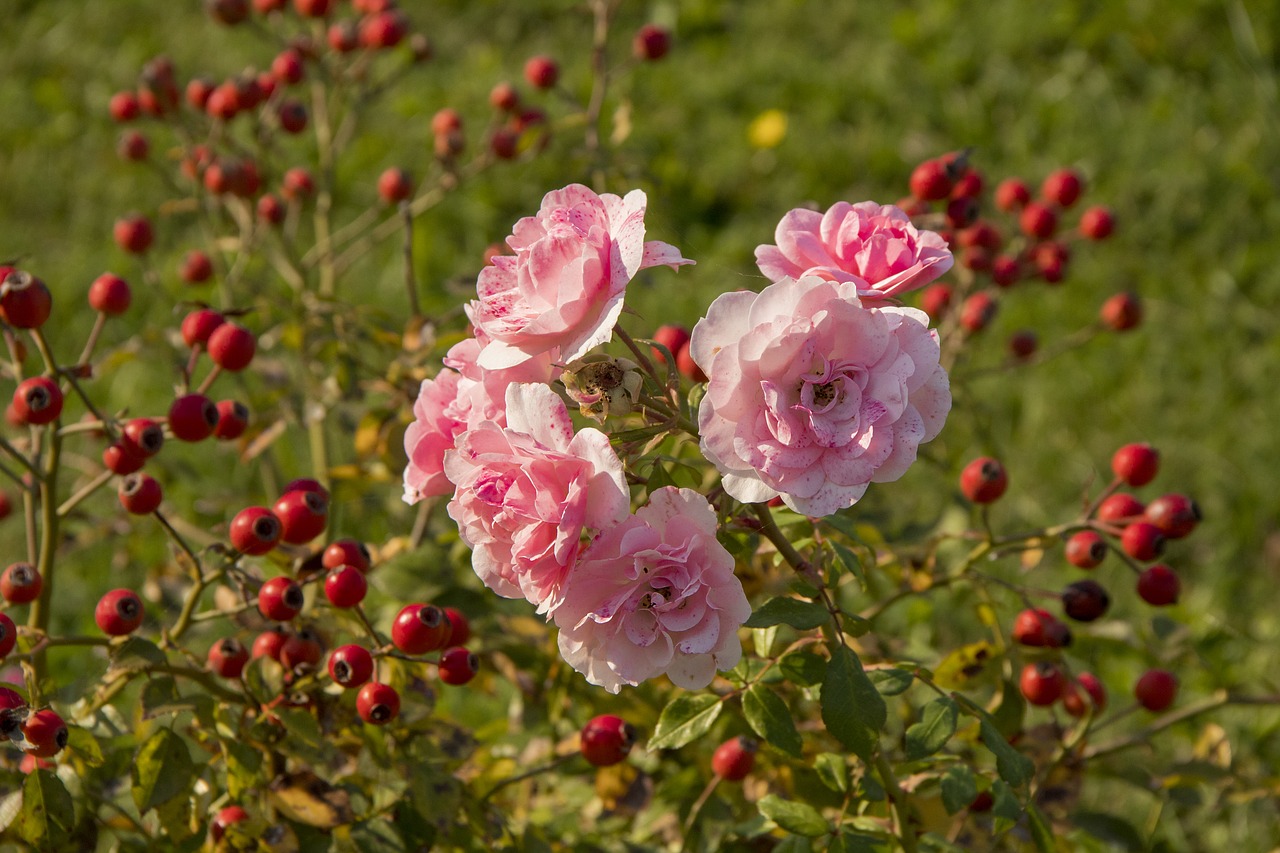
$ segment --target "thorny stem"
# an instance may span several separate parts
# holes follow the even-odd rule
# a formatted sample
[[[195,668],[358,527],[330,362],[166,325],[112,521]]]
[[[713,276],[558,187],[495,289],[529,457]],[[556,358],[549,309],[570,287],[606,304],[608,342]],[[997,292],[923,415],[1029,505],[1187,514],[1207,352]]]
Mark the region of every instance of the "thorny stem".
[[[578,752],[572,752],[558,757],[546,764],[535,767],[523,772],[499,781],[484,794],[480,798],[478,802],[481,806],[494,796],[500,790],[511,785],[555,769],[577,756]]]
[[[403,256],[404,262],[404,275],[406,290],[409,302],[411,318],[418,319],[421,313],[413,267],[413,224],[414,218],[407,202],[400,202],[399,211],[403,223],[404,231]]]
[[[79,489],[58,507],[56,513],[58,517],[66,517],[70,511],[108,482],[115,476],[114,471],[104,470],[94,478]]]
[[[105,325],[107,315],[99,311],[77,363],[80,364],[87,364],[91,357],[101,333]]]
[[[688,837],[693,828],[702,809],[721,781],[719,774],[714,774],[692,806],[683,826],[681,851],[688,849]]]
[[[29,613],[28,624],[41,633],[46,633],[50,614],[50,607],[54,586],[55,555],[58,539],[59,517],[57,513],[57,475],[59,471],[62,441],[55,428],[49,429],[48,455],[45,461],[45,471],[39,482],[40,535],[37,568],[43,578],[43,585],[40,596],[33,602]],[[38,681],[43,677],[46,657],[41,653],[34,657],[32,663]]]
[[[906,853],[915,853],[918,849],[916,841],[916,830],[919,820],[909,797],[900,785],[892,768],[882,752],[877,751],[875,758],[874,765],[887,794],[890,812],[896,827],[896,835]]]
[[[1251,696],[1237,695],[1224,690],[1219,690],[1209,697],[1199,702],[1162,716],[1141,730],[1131,735],[1085,749],[1080,756],[1085,760],[1115,753],[1132,747],[1148,743],[1152,736],[1165,729],[1198,716],[1229,705],[1262,706],[1280,705],[1280,695]]]

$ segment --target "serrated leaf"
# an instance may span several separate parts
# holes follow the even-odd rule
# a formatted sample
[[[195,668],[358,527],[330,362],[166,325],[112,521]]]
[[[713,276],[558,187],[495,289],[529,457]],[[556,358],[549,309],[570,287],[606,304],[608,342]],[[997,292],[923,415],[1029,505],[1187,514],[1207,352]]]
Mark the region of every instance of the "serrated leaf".
[[[879,734],[887,719],[887,708],[883,699],[864,671],[856,654],[843,644],[833,644],[821,691],[822,718],[828,731],[864,761],[869,762],[879,740]]]
[[[955,814],[969,806],[978,795],[978,790],[975,777],[971,769],[966,764],[957,764],[948,768],[941,778],[940,786],[942,802],[948,814]]]
[[[654,734],[647,745],[652,749],[672,749],[681,747],[706,733],[717,718],[723,706],[719,697],[712,694],[685,694],[676,698],[665,707],[655,727]]]
[[[115,669],[132,670],[138,670],[166,663],[166,657],[163,651],[155,644],[141,637],[131,636],[113,650],[111,657],[111,667]]]
[[[757,684],[747,690],[743,697],[743,712],[750,726],[766,743],[782,752],[797,758],[801,757],[803,746],[802,738],[796,728],[791,712],[781,698],[765,686]]]
[[[821,656],[809,652],[797,651],[786,655],[779,661],[779,667],[789,680],[796,684],[807,687],[819,684],[825,679],[827,663]]]
[[[750,628],[762,628],[780,624],[786,624],[799,630],[811,630],[820,626],[829,620],[830,614],[825,606],[815,602],[784,596],[780,596],[769,600],[752,614],[744,626]]]
[[[841,544],[833,541],[831,544],[844,567],[856,578],[863,589],[866,589],[867,583],[864,571],[861,562],[853,552],[852,550]]]
[[[1003,780],[1013,787],[1018,787],[1029,781],[1034,771],[1034,764],[1029,758],[1016,750],[996,727],[989,717],[984,714],[980,724],[980,734],[985,745],[996,757],[998,773]]]
[[[770,793],[757,802],[760,813],[788,832],[807,837],[816,837],[826,834],[831,829],[828,821],[813,807],[806,803],[791,801]]]
[[[144,813],[150,809],[188,791],[197,774],[196,768],[190,757],[187,745],[180,736],[168,729],[160,728],[140,747],[133,769],[132,795],[139,812]]]
[[[955,732],[958,718],[958,709],[954,701],[945,697],[939,697],[926,705],[922,711],[921,721],[909,727],[906,732],[906,756],[908,760],[913,761],[932,755],[942,748]]]
[[[814,763],[814,768],[819,778],[825,786],[839,793],[845,793],[848,789],[848,770],[844,756],[829,752],[819,754]]]
[[[157,709],[165,709],[178,698],[176,683],[172,677],[160,676],[148,680],[143,689],[141,699],[144,720],[148,719],[166,711]]]
[[[994,799],[991,813],[997,820],[998,831],[1004,831],[1011,827],[1021,819],[1023,812],[1022,806],[1010,786],[1001,780],[995,780],[990,789]]]
[[[74,808],[72,798],[55,772],[38,769],[28,775],[22,787],[23,793],[22,806],[13,827],[19,837],[38,849],[55,848],[65,844],[74,823]]]
[[[868,677],[882,696],[897,696],[904,692],[912,686],[915,677],[912,672],[897,668],[869,670]]]

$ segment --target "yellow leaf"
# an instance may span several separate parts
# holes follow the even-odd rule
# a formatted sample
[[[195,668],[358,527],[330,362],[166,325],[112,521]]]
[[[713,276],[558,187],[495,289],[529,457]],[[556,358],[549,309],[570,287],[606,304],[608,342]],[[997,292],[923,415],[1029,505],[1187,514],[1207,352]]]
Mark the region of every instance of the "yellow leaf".
[[[989,665],[996,656],[990,643],[985,640],[966,645],[954,650],[943,659],[934,670],[934,680],[943,689],[961,689],[967,687],[975,680],[987,674]]]
[[[754,147],[760,149],[776,148],[786,136],[788,121],[787,115],[779,109],[769,109],[759,114],[751,123],[748,129],[748,141]]]

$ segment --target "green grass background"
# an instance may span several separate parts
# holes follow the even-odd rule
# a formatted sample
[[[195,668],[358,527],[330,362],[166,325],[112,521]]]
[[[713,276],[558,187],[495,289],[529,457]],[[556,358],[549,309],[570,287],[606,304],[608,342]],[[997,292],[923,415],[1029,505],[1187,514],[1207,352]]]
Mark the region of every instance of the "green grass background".
[[[1107,203],[1118,211],[1119,233],[1105,245],[1078,247],[1068,282],[1055,289],[1031,283],[1011,293],[973,359],[978,366],[999,362],[1003,340],[1014,328],[1035,328],[1046,344],[1091,321],[1103,297],[1123,288],[1141,292],[1148,309],[1145,327],[1021,370],[958,382],[954,422],[900,487],[874,489],[865,510],[874,519],[895,510],[895,525],[926,524],[951,497],[955,461],[989,451],[1007,461],[1012,488],[1000,523],[1050,523],[1070,517],[1087,482],[1106,477],[1109,454],[1124,441],[1150,441],[1163,452],[1159,489],[1191,493],[1207,518],[1194,537],[1171,548],[1169,561],[1186,569],[1184,601],[1174,613],[1201,643],[1179,659],[1189,691],[1241,684],[1274,694],[1280,502],[1275,485],[1280,463],[1277,320],[1280,291],[1277,53],[1280,8],[1237,0],[1110,0],[867,2],[626,2],[612,48],[624,55],[632,28],[649,19],[673,27],[676,45],[667,60],[627,71],[615,81],[608,109],[627,103],[633,132],[616,150],[613,191],[641,185],[649,193],[648,235],[677,245],[699,265],[678,274],[651,274],[632,288],[637,334],[666,321],[692,324],[720,291],[761,285],[751,253],[791,206],[905,196],[907,175],[919,160],[970,145],[989,182],[1014,174],[1035,182],[1055,166],[1074,165],[1088,178],[1086,203]],[[49,282],[59,306],[79,304],[92,278],[105,269],[140,278],[138,266],[111,244],[111,222],[125,210],[157,210],[167,192],[145,168],[119,162],[106,106],[112,92],[131,86],[142,63],[162,51],[175,59],[181,81],[198,72],[220,77],[270,60],[266,43],[208,22],[194,2],[30,0],[10,5],[0,78],[0,258],[15,256]],[[488,118],[487,91],[499,79],[517,79],[525,57],[542,51],[561,58],[567,89],[586,95],[589,18],[576,3],[450,2],[403,4],[434,43],[436,59],[414,72],[356,144],[340,173],[351,181],[348,208],[370,203],[377,171],[393,163],[428,172],[431,113],[448,104],[462,111],[475,145]],[[577,131],[566,128],[540,157],[487,172],[422,220],[415,238],[419,274],[437,311],[455,302],[441,283],[474,278],[484,251],[551,188],[589,177]],[[182,293],[174,271],[187,239],[160,219],[162,293],[138,293],[145,341],[162,343]],[[1227,713],[1238,753],[1254,756],[1264,772],[1280,755],[1275,712]],[[368,300],[390,316],[404,311],[395,246],[388,246],[356,270]],[[173,368],[161,361],[97,380],[122,400],[150,382],[163,400]],[[391,483],[389,497],[366,502],[359,518],[374,534],[403,533],[410,522]],[[1244,809],[1243,824],[1194,827],[1206,844],[1239,846],[1261,830],[1258,810]],[[775,150],[752,149],[747,125],[768,108],[787,114],[787,135]],[[58,311],[56,334],[73,341],[90,319]],[[234,471],[229,489],[246,488],[253,475]],[[1166,838],[1177,850],[1189,843],[1171,829]]]

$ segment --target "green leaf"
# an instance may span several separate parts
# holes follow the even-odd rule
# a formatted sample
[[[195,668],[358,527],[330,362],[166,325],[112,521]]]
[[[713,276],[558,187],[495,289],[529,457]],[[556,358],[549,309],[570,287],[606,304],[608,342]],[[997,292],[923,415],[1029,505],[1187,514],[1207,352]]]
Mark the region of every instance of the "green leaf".
[[[797,651],[788,654],[782,657],[779,663],[779,667],[788,679],[798,685],[808,687],[822,683],[825,678],[827,663],[821,656],[809,652]]]
[[[814,763],[814,768],[819,778],[825,786],[839,793],[845,793],[848,789],[848,771],[845,756],[827,752],[819,754]]]
[[[138,670],[166,663],[166,657],[163,651],[155,644],[140,637],[131,636],[113,650],[111,657],[111,667],[115,669],[132,670]]]
[[[101,767],[105,761],[100,744],[90,731],[80,726],[68,724],[68,732],[67,749],[90,767]]]
[[[801,757],[803,745],[800,735],[796,728],[791,712],[781,698],[765,686],[757,684],[749,688],[743,697],[743,711],[750,726],[765,742],[783,752],[797,758]]]
[[[841,562],[845,567],[859,582],[864,591],[867,585],[865,574],[862,567],[861,562],[853,552],[853,551],[841,544],[833,541],[831,543],[835,551]]]
[[[1070,819],[1072,824],[1079,827],[1094,838],[1100,839],[1109,844],[1139,853],[1147,849],[1147,843],[1143,840],[1142,835],[1134,825],[1120,817],[1103,812],[1074,812]]]
[[[914,681],[914,676],[912,672],[897,667],[893,668],[872,670],[867,673],[870,679],[882,696],[894,696],[899,695],[911,687]]]
[[[1033,840],[1041,853],[1052,853],[1057,849],[1053,832],[1043,814],[1034,803],[1028,802],[1026,809]]]
[[[175,796],[169,800],[156,806],[156,813],[161,825],[164,829],[170,842],[179,843],[190,838],[195,834],[191,827],[193,812],[193,806],[190,796]]]
[[[351,842],[359,853],[397,853],[408,849],[398,833],[395,823],[381,818],[376,818],[354,824],[351,829]]]
[[[833,644],[821,692],[822,717],[828,731],[844,745],[865,761],[869,762],[879,740],[879,733],[887,721],[887,709],[883,699],[864,671],[858,658],[854,652],[842,644]]]
[[[780,624],[786,624],[799,630],[812,630],[827,622],[831,616],[825,606],[815,602],[784,596],[780,596],[769,600],[751,615],[744,626],[750,628],[762,628]]]
[[[884,850],[885,839],[877,836],[852,831],[845,829],[833,840],[827,849],[828,853],[875,853],[875,851]]]
[[[1070,819],[1073,824],[1085,832],[1111,845],[1118,846],[1132,853],[1139,853],[1147,849],[1142,833],[1129,822],[1118,816],[1104,812],[1080,811],[1071,815]]]
[[[948,768],[941,778],[941,795],[943,804],[948,814],[955,814],[969,806],[978,795],[978,790],[975,777],[971,769],[966,764],[957,764]]]
[[[765,628],[755,628],[751,629],[753,641],[757,655],[762,658],[768,658],[778,632],[778,628],[776,625]]]
[[[1010,745],[988,716],[984,714],[980,724],[981,738],[989,750],[996,756],[997,770],[1001,778],[1011,786],[1017,787],[1027,783],[1034,772],[1034,762]]]
[[[1012,680],[1003,680],[1002,686],[1001,702],[991,714],[991,719],[996,728],[1008,738],[1022,730],[1026,709],[1026,703],[1017,684]]]
[[[1021,819],[1023,812],[1022,805],[1009,785],[1001,780],[995,780],[990,789],[994,801],[991,813],[996,819],[997,831],[1002,832],[1012,827]]]
[[[806,803],[789,801],[773,793],[762,798],[758,803],[759,812],[785,830],[794,834],[809,837],[818,837],[830,831],[830,823],[814,808]]]
[[[156,731],[140,748],[133,769],[132,795],[139,812],[144,813],[150,809],[188,791],[197,774],[197,769],[190,757],[187,745],[182,738],[167,728],[163,728]]]
[[[74,808],[72,798],[55,772],[38,769],[28,775],[23,785],[22,808],[13,826],[17,835],[37,849],[53,849],[64,845],[74,824]]]
[[[655,728],[653,737],[649,739],[648,747],[652,749],[670,749],[679,748],[705,734],[718,716],[723,706],[719,696],[699,693],[681,695],[668,704],[664,709]]]
[[[958,718],[958,709],[954,701],[945,697],[938,697],[923,708],[921,721],[909,727],[906,732],[906,759],[913,761],[932,755],[942,748],[955,732]]]
[[[227,786],[229,795],[235,800],[239,800],[245,792],[253,788],[262,786],[267,781],[258,777],[262,762],[262,754],[251,746],[238,740],[228,738],[221,741],[227,768]]]

